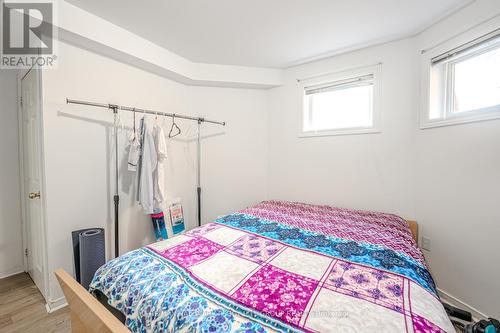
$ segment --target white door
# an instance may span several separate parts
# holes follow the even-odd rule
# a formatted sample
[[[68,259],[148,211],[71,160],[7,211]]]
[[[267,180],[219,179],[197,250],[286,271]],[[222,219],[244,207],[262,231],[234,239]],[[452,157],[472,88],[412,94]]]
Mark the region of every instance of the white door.
[[[44,277],[43,242],[42,210],[41,191],[40,134],[41,108],[40,104],[39,73],[37,70],[31,70],[21,79],[21,94],[23,149],[23,168],[25,203],[25,217],[26,251],[28,272],[34,282],[45,298]]]

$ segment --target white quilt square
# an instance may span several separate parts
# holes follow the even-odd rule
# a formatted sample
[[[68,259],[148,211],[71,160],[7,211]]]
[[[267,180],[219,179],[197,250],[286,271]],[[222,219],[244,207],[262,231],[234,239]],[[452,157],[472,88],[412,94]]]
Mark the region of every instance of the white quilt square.
[[[272,265],[281,268],[290,272],[311,278],[319,281],[326,271],[333,259],[320,255],[288,247],[269,263]]]
[[[432,294],[410,280],[411,311],[416,314],[432,322],[448,332],[454,332],[453,327],[440,301]]]
[[[305,323],[305,327],[319,332],[324,332],[331,331],[333,327],[336,332],[406,332],[405,317],[400,313],[357,298],[345,295],[323,288],[320,292],[312,305],[309,312]]]
[[[182,235],[178,235],[166,240],[165,240],[151,244],[149,247],[161,252],[167,249],[175,246],[184,242],[191,240],[193,238]]]
[[[202,235],[206,238],[214,242],[224,246],[227,246],[246,234],[245,232],[230,228],[225,227],[221,227]]]
[[[191,267],[192,273],[214,287],[222,291],[227,293],[237,285],[255,269],[259,266],[257,264],[224,252],[220,252],[209,259]]]

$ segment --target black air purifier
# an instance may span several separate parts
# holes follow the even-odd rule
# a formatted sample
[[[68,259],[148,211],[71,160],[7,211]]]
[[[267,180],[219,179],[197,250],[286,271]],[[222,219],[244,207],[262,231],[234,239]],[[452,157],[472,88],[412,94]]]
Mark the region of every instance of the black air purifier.
[[[89,229],[83,229],[72,232],[73,249],[75,266],[75,276],[77,281],[87,290],[97,269],[105,263],[105,236],[103,228],[91,228]]]

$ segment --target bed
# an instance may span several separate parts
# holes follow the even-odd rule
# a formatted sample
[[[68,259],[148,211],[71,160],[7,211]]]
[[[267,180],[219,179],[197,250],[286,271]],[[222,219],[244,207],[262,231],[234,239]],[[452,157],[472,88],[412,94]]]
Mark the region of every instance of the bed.
[[[73,308],[90,313],[86,315],[95,324],[99,321],[103,331],[115,332],[124,328],[115,317],[122,317],[125,326],[132,332],[409,332],[455,332],[438,298],[435,284],[414,238],[417,231],[415,222],[409,222],[395,215],[283,201],[266,201],[237,213],[225,216],[186,233],[130,252],[108,262],[97,271],[89,291],[103,299],[119,316],[114,316],[92,297],[78,289],[62,271],[56,273],[70,304],[76,326],[89,326]]]

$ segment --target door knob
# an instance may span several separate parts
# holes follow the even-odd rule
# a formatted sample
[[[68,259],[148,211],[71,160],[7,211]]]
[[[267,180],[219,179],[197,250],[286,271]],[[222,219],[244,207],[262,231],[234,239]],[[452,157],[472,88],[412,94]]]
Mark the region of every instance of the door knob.
[[[30,192],[29,195],[29,199],[41,198],[40,197],[40,193],[39,191],[37,192]]]

